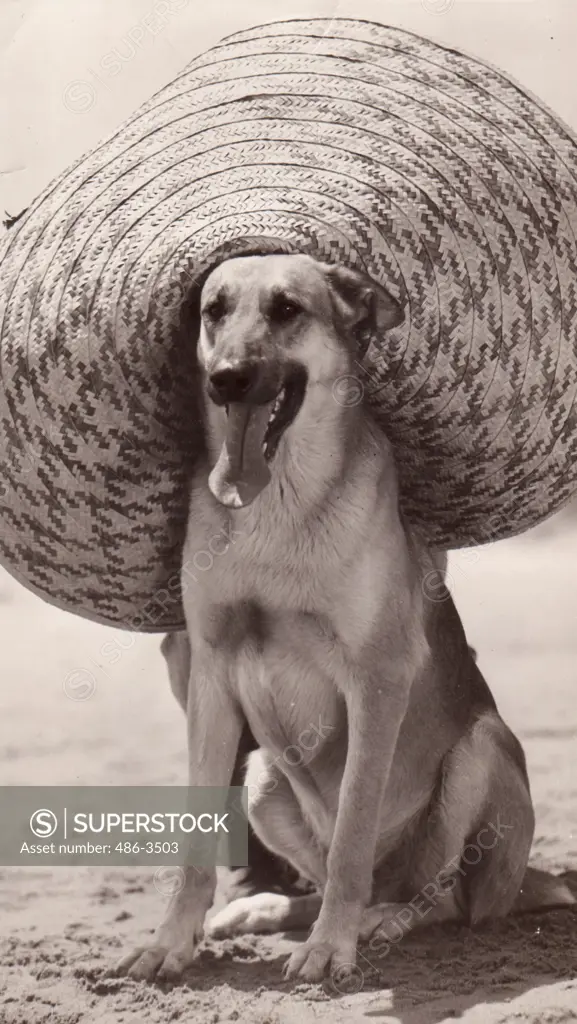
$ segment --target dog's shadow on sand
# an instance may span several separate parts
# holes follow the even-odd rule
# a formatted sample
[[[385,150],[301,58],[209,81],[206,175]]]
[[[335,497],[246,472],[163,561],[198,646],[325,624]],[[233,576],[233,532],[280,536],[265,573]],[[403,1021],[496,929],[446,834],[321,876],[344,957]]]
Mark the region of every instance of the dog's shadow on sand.
[[[459,1019],[470,1007],[512,1000],[526,992],[548,985],[576,979],[577,906],[547,912],[520,915],[473,929],[457,925],[438,925],[407,936],[385,955],[365,945],[360,948],[352,990],[337,992],[329,981],[323,986],[325,996],[317,986],[306,986],[284,981],[281,972],[287,956],[270,947],[268,955],[258,941],[229,940],[204,949],[187,979],[190,988],[206,990],[225,984],[238,991],[249,993],[264,988],[289,995],[298,992],[300,998],[316,1000],[330,996],[338,1001],[346,995],[348,1009],[358,1001],[355,1019],[377,1020],[384,1018],[404,1024],[436,1024],[449,1018]],[[577,898],[577,871],[563,876]],[[383,1005],[379,1006],[378,992],[383,992]],[[294,945],[294,933],[289,938]]]

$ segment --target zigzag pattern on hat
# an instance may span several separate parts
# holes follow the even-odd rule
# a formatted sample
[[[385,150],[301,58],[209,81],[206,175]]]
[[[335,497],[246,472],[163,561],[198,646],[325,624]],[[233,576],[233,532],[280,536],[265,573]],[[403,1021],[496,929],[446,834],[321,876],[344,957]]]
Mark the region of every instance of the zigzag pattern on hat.
[[[439,547],[477,544],[518,533],[560,508],[576,488],[577,292],[577,146],[574,137],[549,111],[499,72],[471,58],[399,29],[346,19],[278,22],[237,33],[201,55],[99,146],[59,176],[11,228],[0,246],[0,450],[2,457],[0,557],[9,570],[46,599],[91,618],[149,632],[183,625],[178,565],[187,510],[187,482],[203,443],[192,334],[185,311],[206,271],[229,255],[250,252],[297,251],[363,268],[406,303],[405,324],[372,343],[356,382],[397,449],[404,513]]]

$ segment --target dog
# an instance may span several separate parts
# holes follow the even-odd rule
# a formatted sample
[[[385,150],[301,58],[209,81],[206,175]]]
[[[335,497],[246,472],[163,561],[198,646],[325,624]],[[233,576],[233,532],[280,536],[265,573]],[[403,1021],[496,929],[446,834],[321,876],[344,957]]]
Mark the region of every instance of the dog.
[[[198,354],[205,384],[208,451],[193,480],[184,565],[221,529],[236,537],[195,582],[182,576],[187,633],[174,634],[163,642],[173,688],[187,711],[190,785],[228,787],[246,725],[258,745],[248,756],[246,774],[251,826],[264,845],[314,884],[315,894],[292,897],[272,893],[230,903],[212,932],[313,925],[308,938],[288,959],[286,976],[314,983],[329,973],[352,971],[358,941],[386,931],[400,916],[414,924],[453,920],[474,924],[512,911],[573,902],[563,883],[526,868],[535,824],[523,749],[503,720],[472,654],[450,594],[431,601],[425,581],[442,580],[447,560],[401,517],[393,447],[365,404],[349,399],[345,384],[356,376],[368,345],[402,322],[404,312],[397,300],[361,273],[298,254],[230,258],[209,275],[202,288]],[[119,969],[134,978],[178,980],[193,960],[215,892],[216,870],[187,867],[184,884],[151,942],[124,957]],[[310,756],[285,758],[282,753],[297,746],[306,734]],[[315,744],[309,743],[311,727],[320,722]],[[414,913],[417,897],[427,913]]]
[[[234,922],[226,923],[220,915],[215,921],[217,931],[246,931],[255,930],[276,931],[273,915],[269,912],[263,917],[262,909],[270,907],[270,895],[281,895],[287,898],[314,892],[316,887],[300,876],[290,864],[274,854],[262,843],[249,824],[247,846],[248,864],[223,870],[220,874],[218,892],[220,902],[235,904]],[[174,696],[186,715],[191,661],[190,645],[186,631],[167,633],[161,644],[161,650],[166,660],[170,684]],[[258,745],[245,721],[230,782],[232,787],[243,787],[245,779],[247,757]],[[248,912],[243,915],[243,925],[241,929],[239,914],[245,906]],[[261,900],[255,902],[252,897],[262,893]],[[281,907],[275,901],[274,908],[278,914]],[[301,927],[307,927],[306,918]],[[297,902],[296,907],[303,906]]]

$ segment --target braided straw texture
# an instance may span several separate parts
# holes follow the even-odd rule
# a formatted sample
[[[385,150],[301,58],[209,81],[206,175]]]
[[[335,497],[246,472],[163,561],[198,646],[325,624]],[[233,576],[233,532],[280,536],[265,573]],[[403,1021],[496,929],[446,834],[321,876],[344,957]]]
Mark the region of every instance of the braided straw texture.
[[[404,512],[438,546],[472,545],[518,533],[555,511],[576,489],[577,145],[554,116],[493,68],[402,30],[347,19],[277,22],[235,34],[199,57],[106,140],[52,183],[5,238],[0,251],[0,448],[3,464],[0,557],[12,573],[47,600],[97,620],[149,632],[183,625],[178,564],[187,510],[187,481],[203,443],[190,306],[205,272],[232,253],[295,251],[363,268],[405,302],[406,322],[383,338],[374,338],[357,378],[341,381],[334,400],[369,402],[398,451]],[[219,554],[205,551],[187,569],[198,577]]]

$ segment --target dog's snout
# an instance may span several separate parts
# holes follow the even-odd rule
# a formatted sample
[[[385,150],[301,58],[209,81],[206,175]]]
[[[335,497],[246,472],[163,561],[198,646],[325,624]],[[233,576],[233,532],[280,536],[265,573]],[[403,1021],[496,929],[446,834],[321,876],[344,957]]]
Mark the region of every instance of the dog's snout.
[[[258,383],[259,377],[259,368],[257,364],[242,363],[224,368],[217,369],[210,374],[209,381],[213,399],[222,403],[228,403],[246,401]]]

